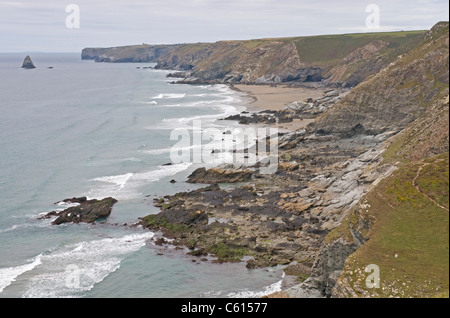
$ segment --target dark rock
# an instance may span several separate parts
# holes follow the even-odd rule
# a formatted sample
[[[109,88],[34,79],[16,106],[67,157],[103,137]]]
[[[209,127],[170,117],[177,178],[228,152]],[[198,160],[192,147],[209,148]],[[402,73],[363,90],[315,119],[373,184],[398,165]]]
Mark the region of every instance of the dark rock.
[[[75,197],[71,199],[66,199],[62,201],[56,203],[54,204],[65,203],[80,203],[80,204],[87,201],[87,197],[84,197],[76,198]]]
[[[30,56],[26,56],[26,57],[23,62],[22,68],[27,69],[32,69],[36,68],[31,59]]]
[[[159,246],[163,246],[162,245],[167,243],[167,242],[164,238],[160,237],[161,238],[157,238],[155,241],[155,245]]]
[[[194,171],[188,178],[188,183],[202,183],[207,184],[226,183],[230,183],[245,182],[250,180],[253,173],[251,170],[230,170],[218,168],[214,168],[207,170],[204,168],[199,168]]]
[[[108,217],[112,210],[113,205],[119,201],[110,197],[102,200],[90,200],[88,201],[83,198],[76,198],[65,200],[62,202],[75,203],[79,203],[81,204],[75,207],[71,207],[63,211],[59,212],[51,212],[47,214],[44,218],[48,218],[50,217],[57,216],[59,217],[51,224],[58,225],[65,223],[92,223],[99,219]]]

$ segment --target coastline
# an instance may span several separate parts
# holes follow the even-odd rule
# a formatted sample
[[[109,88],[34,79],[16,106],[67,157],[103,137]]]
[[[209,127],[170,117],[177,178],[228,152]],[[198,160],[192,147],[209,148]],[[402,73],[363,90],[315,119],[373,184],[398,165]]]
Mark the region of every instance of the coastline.
[[[323,88],[293,87],[290,87],[286,85],[249,85],[240,84],[236,85],[230,85],[231,89],[248,94],[254,101],[248,106],[257,110],[279,111],[289,104],[296,101],[303,101],[309,98],[316,99],[322,97],[323,93],[327,89]]]
[[[196,258],[214,263],[246,262],[247,269],[267,268],[283,265],[284,276],[280,292],[274,297],[322,297],[328,292],[323,290],[322,273],[316,270],[323,248],[327,246],[326,236],[341,224],[342,218],[363,196],[370,188],[370,183],[365,182],[364,169],[375,180],[392,171],[377,171],[377,164],[385,147],[379,144],[387,137],[383,135],[367,138],[359,135],[340,138],[336,136],[320,136],[301,128],[306,127],[306,122],[314,122],[316,117],[334,105],[349,90],[341,89],[317,89],[259,86],[239,86],[231,88],[244,93],[253,100],[245,112],[224,120],[233,120],[244,126],[255,127],[262,125],[279,127],[278,142],[278,163],[276,171],[270,174],[263,173],[261,169],[266,163],[262,160],[253,165],[231,164],[209,169],[199,167],[187,178],[187,182],[205,186],[196,190],[169,195],[154,200],[154,205],[160,208],[160,213],[142,217],[140,223],[143,227],[160,233],[164,239],[159,242],[163,246],[170,244]],[[343,261],[341,253],[327,255],[338,263]],[[310,97],[313,92],[319,98]]]
[[[322,98],[328,89],[324,87],[310,87],[302,86],[292,87],[283,84],[275,85],[270,85],[230,84],[229,88],[238,92],[246,94],[250,100],[246,106],[246,111],[255,113],[260,112],[281,112],[290,104],[298,102],[300,103],[305,102],[309,99],[316,100]],[[300,129],[304,129],[309,125],[315,122],[315,119],[311,118],[295,118],[290,122],[285,122],[277,125],[277,128],[284,131],[295,131]]]

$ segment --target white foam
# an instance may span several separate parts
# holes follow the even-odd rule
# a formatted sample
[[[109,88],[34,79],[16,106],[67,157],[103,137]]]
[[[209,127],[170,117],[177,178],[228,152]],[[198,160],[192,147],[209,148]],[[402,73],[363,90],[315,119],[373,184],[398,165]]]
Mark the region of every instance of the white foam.
[[[284,272],[282,277],[283,278],[279,281],[264,288],[264,290],[260,291],[247,291],[233,292],[228,294],[227,297],[234,298],[261,298],[268,295],[278,292],[282,291],[282,283],[283,279],[285,276]]]
[[[102,281],[109,275],[120,268],[121,261],[129,254],[135,252],[145,245],[147,240],[153,237],[153,233],[147,231],[144,233],[127,235],[119,238],[109,238],[91,241],[87,241],[67,246],[63,250],[54,251],[46,255],[41,256],[41,265],[38,273],[31,278],[23,297],[40,298],[81,297],[86,292]]]
[[[214,122],[218,119],[222,118],[239,113],[234,106],[226,105],[218,105],[217,108],[221,110],[221,113],[215,114],[205,115],[201,115],[189,117],[175,118],[163,119],[161,123],[145,128],[151,130],[170,130],[182,128],[187,129],[192,128],[192,123],[194,120],[198,120],[202,122],[202,126],[208,127],[212,127]]]
[[[156,96],[152,97],[152,99],[180,99],[185,97],[187,95],[184,93],[179,94],[173,93],[164,93]]]
[[[0,233],[5,233],[26,228],[31,228],[35,227],[40,228],[52,228],[52,226],[51,222],[53,222],[57,217],[57,216],[47,219],[39,220],[39,222],[36,222],[36,219],[44,216],[49,213],[47,212],[42,212],[44,213],[40,213],[37,215],[29,215],[30,218],[33,219],[33,222],[24,223],[18,224],[16,224],[4,229],[0,229]],[[61,211],[66,210],[64,209],[55,209],[54,211],[60,212]]]
[[[29,263],[15,267],[3,268],[0,269],[0,293],[13,282],[15,281],[17,277],[27,272],[32,270],[37,266],[41,264],[41,261],[42,253],[31,260],[30,261]]]
[[[142,180],[147,182],[150,181],[158,181],[162,178],[169,176],[172,176],[189,168],[189,166],[193,163],[179,163],[181,164],[177,164],[168,166],[159,166],[157,170],[142,173],[138,173],[133,176],[134,181],[135,180]]]
[[[109,183],[115,184],[119,190],[123,189],[128,181],[133,175],[132,173],[128,173],[126,174],[114,176],[110,176],[95,178],[94,181],[104,182]]]
[[[160,166],[153,170],[142,172],[122,174],[124,175],[99,177],[92,180],[94,182],[100,182],[101,184],[92,189],[88,195],[91,198],[102,199],[102,198],[111,196],[119,200],[123,200],[139,198],[141,195],[139,188],[145,185],[149,182],[155,182],[165,177],[174,175],[187,169],[188,169],[191,163],[182,163],[169,166]]]

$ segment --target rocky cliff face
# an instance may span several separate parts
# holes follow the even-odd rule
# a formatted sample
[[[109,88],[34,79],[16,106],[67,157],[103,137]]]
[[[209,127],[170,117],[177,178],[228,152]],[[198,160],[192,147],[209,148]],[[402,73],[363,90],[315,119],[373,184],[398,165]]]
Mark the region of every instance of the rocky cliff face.
[[[360,133],[377,134],[391,130],[400,131],[417,118],[424,112],[436,96],[446,95],[448,91],[449,75],[448,71],[449,47],[449,35],[448,22],[436,26],[426,34],[422,44],[410,52],[398,58],[388,66],[355,88],[329,111],[319,117],[316,123],[316,132],[321,133],[335,133],[347,135]],[[360,54],[370,54],[377,49],[373,47],[372,49],[361,50]],[[377,48],[383,47],[384,43],[378,43]]]
[[[448,185],[449,118],[448,91],[448,23],[438,23],[425,37],[423,44],[356,88],[340,103],[323,115],[317,124],[318,129],[328,128],[323,132],[356,133],[353,125],[357,124],[359,132],[368,132],[367,127],[378,132],[388,129],[402,131],[385,141],[386,148],[380,161],[371,167],[375,172],[384,166],[399,169],[372,182],[372,187],[334,230],[326,238],[316,259],[311,278],[301,286],[290,292],[294,294],[316,287],[327,297],[440,297],[448,294]],[[364,269],[371,264],[379,266],[382,276],[380,288],[368,288],[365,282],[368,275]],[[417,264],[418,258],[422,264],[424,268]]]
[[[448,162],[449,140],[448,61],[448,23],[439,23],[425,36],[422,44],[355,88],[343,99],[321,116],[316,125],[316,132],[340,134],[348,137],[360,133],[377,133],[388,130],[394,135],[380,145],[383,149],[378,160],[372,160],[363,173],[358,172],[347,179],[344,174],[343,182],[351,180],[359,184],[354,188],[362,190],[361,185],[368,185],[363,194],[354,198],[348,209],[335,209],[335,213],[341,217],[328,227],[333,229],[325,238],[315,259],[310,278],[303,283],[286,291],[289,297],[316,297],[318,289],[320,296],[333,297],[448,297]],[[365,282],[369,274],[365,270],[371,263],[379,266],[381,273],[381,288],[368,288]]]
[[[318,82],[324,80],[326,84],[352,87],[378,71],[394,60],[397,55],[406,52],[417,40],[422,33],[409,33],[388,35],[384,34],[372,35],[355,35],[302,38],[268,39],[257,40],[220,42],[209,44],[187,44],[158,59],[158,64],[157,68],[187,71],[185,83],[240,83],[263,84]]]
[[[356,232],[364,239],[359,245],[358,235],[352,235],[346,244],[348,256],[340,267],[335,267],[337,271],[332,281],[322,279],[321,282],[330,282],[325,294],[335,297],[448,297],[448,220],[449,198],[448,194],[449,108],[448,96],[444,98],[436,98],[426,112],[399,134],[389,140],[390,145],[384,155],[384,162],[394,162],[400,168],[396,172],[375,186],[365,197],[363,202],[347,217],[346,221],[357,225],[366,224],[363,231]],[[366,276],[365,267],[370,264],[376,264],[380,269],[380,288],[370,288],[365,284]],[[330,254],[322,260],[343,260],[342,253],[335,253],[331,245],[324,248],[323,253]],[[328,237],[333,244],[342,239],[342,235]],[[325,269],[320,272],[326,276],[331,273]]]
[[[163,55],[167,54],[174,49],[178,47],[178,45],[137,45],[133,46],[128,46],[108,48],[86,48],[82,50],[82,60],[95,60],[96,62],[125,63],[129,62],[134,63],[146,63],[148,62],[153,63],[157,61],[157,59]]]
[[[398,55],[406,53],[423,38],[424,31],[412,32],[382,33],[270,39],[174,45],[162,45],[156,46],[142,45],[113,48],[88,48],[83,50],[82,59],[93,59],[99,62],[158,62],[156,68],[181,71],[185,73],[183,83],[235,83],[264,84],[322,82],[334,86],[353,87],[394,61]]]
[[[220,42],[207,45],[199,45],[187,46],[159,59],[158,68],[174,69],[184,71],[189,70],[189,81],[232,83],[278,83],[294,81],[320,81],[322,77],[322,70],[314,66],[302,63],[298,55],[294,42],[288,43],[276,40],[259,43],[254,47],[253,43],[244,41],[234,42]]]

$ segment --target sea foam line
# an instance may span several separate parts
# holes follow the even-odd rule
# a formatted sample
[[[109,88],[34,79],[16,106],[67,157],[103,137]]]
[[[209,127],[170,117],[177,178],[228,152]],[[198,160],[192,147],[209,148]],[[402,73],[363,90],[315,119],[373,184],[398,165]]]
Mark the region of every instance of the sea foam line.
[[[164,93],[156,96],[152,97],[152,99],[180,99],[185,97],[187,95],[184,93],[179,94],[173,93]]]
[[[82,297],[84,293],[88,292],[112,273],[119,269],[122,261],[129,254],[137,251],[146,244],[147,240],[153,237],[154,233],[145,231],[144,233],[132,234],[116,238],[109,238],[91,241],[85,241],[75,244],[69,245],[59,250],[40,256],[41,265],[37,274],[31,277],[23,297],[32,298]],[[76,284],[68,284],[72,282],[70,275],[77,274]],[[73,268],[78,269],[75,273],[67,270]]]
[[[138,189],[149,182],[154,182],[158,181],[162,178],[172,176],[189,168],[192,163],[182,163],[169,166],[158,166],[157,169],[144,172],[121,174],[123,175],[106,176],[93,179],[91,180],[102,184],[91,190],[88,197],[99,199],[110,196],[114,197],[120,200],[133,199],[140,196]]]
[[[280,292],[282,290],[282,286],[283,278],[285,277],[285,273],[283,273],[282,278],[281,280],[270,285],[264,288],[264,290],[260,291],[247,291],[233,292],[228,294],[227,297],[232,298],[261,298],[277,292]]]
[[[30,262],[26,264],[14,267],[4,268],[0,268],[0,293],[13,282],[15,281],[17,277],[25,273],[34,269],[34,268],[42,263],[41,258],[43,254],[39,254],[39,255],[30,260]]]

